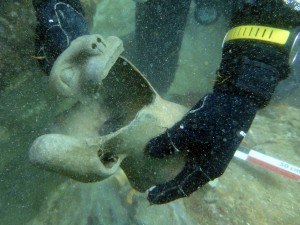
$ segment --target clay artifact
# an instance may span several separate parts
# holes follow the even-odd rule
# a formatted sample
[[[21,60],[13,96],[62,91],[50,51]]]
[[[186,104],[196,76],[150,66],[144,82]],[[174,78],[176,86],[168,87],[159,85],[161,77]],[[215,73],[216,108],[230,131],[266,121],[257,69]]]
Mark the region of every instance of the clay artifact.
[[[29,151],[30,161],[41,168],[58,173],[82,182],[93,182],[100,181],[115,174],[120,168],[124,171],[133,187],[140,191],[144,191],[155,184],[169,180],[181,170],[184,162],[183,156],[175,155],[166,159],[154,159],[144,154],[144,148],[149,140],[163,132],[181,119],[188,109],[180,105],[162,99],[142,74],[125,58],[121,56],[123,49],[122,41],[116,37],[109,37],[105,39],[99,35],[88,35],[77,38],[57,59],[50,74],[49,84],[54,91],[65,100],[72,100],[74,104],[56,124],[53,133],[40,136],[32,144]]]

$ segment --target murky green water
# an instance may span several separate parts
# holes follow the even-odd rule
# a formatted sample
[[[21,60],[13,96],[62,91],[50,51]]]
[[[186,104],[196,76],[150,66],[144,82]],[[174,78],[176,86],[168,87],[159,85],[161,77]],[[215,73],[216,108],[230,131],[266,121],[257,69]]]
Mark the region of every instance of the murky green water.
[[[28,150],[34,139],[43,134],[50,133],[57,118],[68,106],[61,106],[55,95],[49,91],[47,79],[32,57],[34,53],[34,37],[35,19],[30,0],[0,1],[0,54],[1,58],[0,85],[2,91],[0,97],[0,225],[33,224],[183,224],[299,224],[300,197],[299,184],[284,177],[256,166],[234,159],[225,173],[213,187],[208,185],[187,198],[163,206],[150,206],[144,194],[133,190],[122,172],[102,182],[90,184],[80,183],[50,172],[43,171],[29,163]],[[191,10],[180,55],[179,65],[175,79],[166,97],[187,105],[192,105],[205,93],[211,90],[216,70],[221,58],[221,44],[227,29],[225,21],[221,18],[214,25],[202,26],[195,22]],[[259,112],[243,145],[297,166],[300,167],[300,103],[299,88],[297,88],[281,101],[283,93],[277,92],[278,98],[267,108]],[[91,31],[105,36],[114,35],[122,37],[128,41],[134,29],[134,2],[130,0],[118,1],[101,0],[91,24]],[[299,66],[293,73],[293,84],[298,82]],[[94,8],[94,1],[85,1],[88,8]],[[126,41],[125,46],[129,52],[131,44]],[[287,82],[285,90],[291,90],[294,86],[290,88]]]

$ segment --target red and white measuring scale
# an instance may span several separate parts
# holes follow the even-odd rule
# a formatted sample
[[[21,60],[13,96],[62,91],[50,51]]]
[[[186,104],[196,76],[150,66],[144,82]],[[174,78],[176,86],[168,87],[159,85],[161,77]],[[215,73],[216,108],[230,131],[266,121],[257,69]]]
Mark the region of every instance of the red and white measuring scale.
[[[234,156],[239,159],[241,159],[257,165],[271,171],[284,176],[292,180],[300,182],[300,167],[295,166],[288,163],[272,157],[268,156],[257,151],[240,146],[236,152]]]

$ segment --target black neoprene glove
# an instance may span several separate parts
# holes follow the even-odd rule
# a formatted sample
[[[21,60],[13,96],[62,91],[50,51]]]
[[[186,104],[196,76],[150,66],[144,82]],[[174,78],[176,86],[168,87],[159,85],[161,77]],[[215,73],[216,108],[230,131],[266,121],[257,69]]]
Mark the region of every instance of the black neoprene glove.
[[[35,46],[36,57],[39,61],[41,68],[48,74],[49,74],[54,63],[57,58],[70,44],[76,38],[83,35],[89,34],[87,22],[84,17],[84,13],[81,5],[80,0],[33,0],[33,5],[36,12],[37,24]]]
[[[222,93],[211,93],[202,98],[186,115],[181,121],[177,123],[163,134],[149,142],[147,151],[151,156],[158,157],[162,157],[180,151],[185,153],[187,159],[183,170],[172,180],[164,184],[159,184],[153,189],[149,191],[148,199],[151,203],[158,204],[166,203],[175,199],[188,196],[201,186],[221,175],[222,175],[233,156],[236,149],[239,145],[250,126],[257,110],[257,105],[247,97],[230,95]]]
[[[169,202],[179,198],[188,196],[204,184],[222,175],[240,143],[250,127],[258,109],[267,105],[278,83],[288,76],[289,70],[288,55],[289,49],[286,43],[276,43],[277,39],[272,36],[277,32],[283,32],[275,29],[274,25],[278,29],[295,27],[296,22],[290,18],[283,22],[282,10],[287,10],[283,2],[266,0],[264,1],[248,1],[239,3],[232,20],[232,30],[228,34],[223,49],[222,61],[218,73],[213,93],[207,95],[203,98],[186,114],[184,118],[164,133],[149,142],[145,149],[146,153],[154,157],[162,158],[171,154],[186,154],[186,162],[182,170],[174,179],[163,184],[156,185],[148,190],[148,199],[150,203],[161,204]],[[234,28],[240,29],[242,35],[235,33]],[[276,23],[276,12],[281,20]],[[268,35],[268,39],[264,41],[262,35]],[[251,36],[251,32],[259,36]],[[292,38],[289,34],[287,39]]]

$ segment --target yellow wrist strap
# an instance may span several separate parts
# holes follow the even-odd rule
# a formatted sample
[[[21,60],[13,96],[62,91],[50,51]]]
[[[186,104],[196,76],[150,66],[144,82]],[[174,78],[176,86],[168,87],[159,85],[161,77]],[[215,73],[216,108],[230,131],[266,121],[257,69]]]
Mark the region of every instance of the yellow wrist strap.
[[[241,39],[248,39],[264,41],[278,44],[283,45],[285,45],[287,41],[290,34],[289,30],[284,30],[276,28],[262,26],[248,25],[246,26],[240,26],[233,28],[227,32],[224,41],[225,42],[232,40]]]

